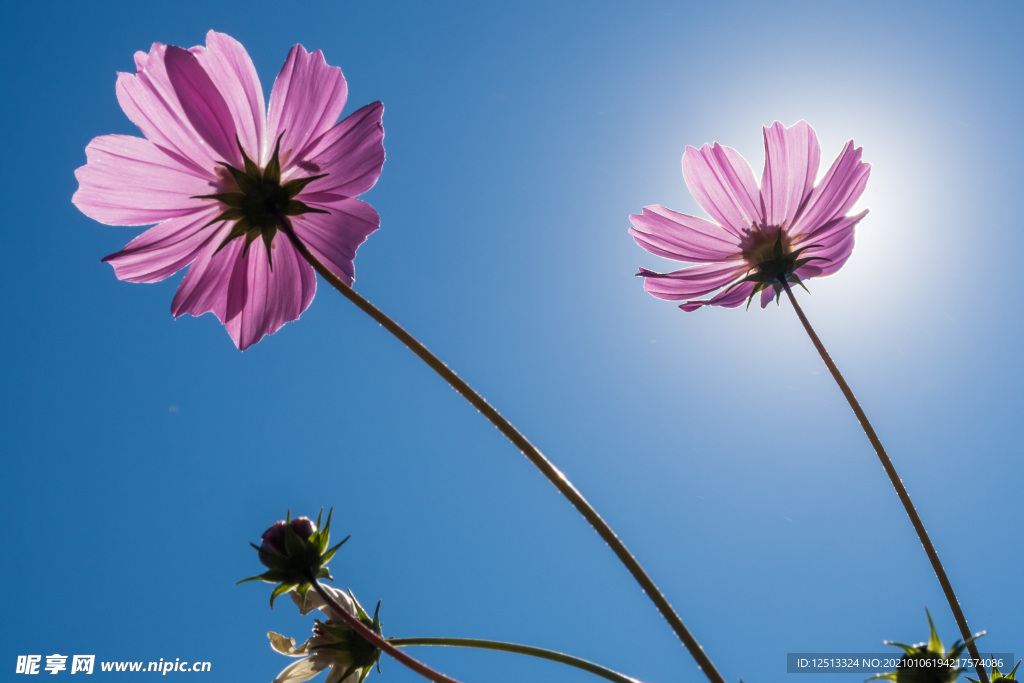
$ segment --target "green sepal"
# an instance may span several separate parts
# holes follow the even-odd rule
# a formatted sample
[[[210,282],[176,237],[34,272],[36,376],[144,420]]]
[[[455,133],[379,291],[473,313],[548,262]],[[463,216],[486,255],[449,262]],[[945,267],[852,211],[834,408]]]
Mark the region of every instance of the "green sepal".
[[[332,559],[335,554],[340,547],[352,537],[348,536],[332,548],[328,550],[322,554],[322,562],[326,564],[328,562]]]
[[[937,653],[943,653],[944,649],[943,645],[937,633],[929,611],[926,608],[926,615],[929,623],[930,631],[930,635],[927,647],[930,652]]]
[[[283,583],[274,588],[271,594],[270,599],[270,607],[273,608],[274,602],[278,596],[288,592],[296,585]]]
[[[758,293],[768,289],[768,285],[764,283],[758,283],[753,292],[751,292],[751,296],[746,297],[746,310],[751,310],[751,302],[754,301],[754,298]],[[746,280],[744,279],[738,282],[743,282]]]
[[[316,180],[327,176],[328,174],[325,173],[313,176],[293,179],[287,182],[282,186],[288,193],[290,197],[295,197],[310,183]]]
[[[204,229],[216,223],[228,220],[237,220],[244,217],[244,213],[239,209],[228,207],[217,216],[202,226],[201,229]]]
[[[240,192],[226,192],[222,193],[203,195],[198,195],[189,197],[195,199],[214,199],[229,207],[236,208],[240,208],[244,197],[244,194]]]
[[[329,211],[321,209],[317,209],[310,207],[301,201],[292,199],[288,203],[286,209],[286,214],[290,216],[295,216],[307,213],[314,213],[329,214]]]
[[[279,185],[281,169],[279,159],[279,149],[284,130],[279,135],[275,143],[274,151],[269,162],[263,171],[263,178]]]
[[[265,581],[262,575],[255,575],[257,576],[248,577],[243,579],[236,582],[236,585],[239,585],[243,583],[254,581]]]

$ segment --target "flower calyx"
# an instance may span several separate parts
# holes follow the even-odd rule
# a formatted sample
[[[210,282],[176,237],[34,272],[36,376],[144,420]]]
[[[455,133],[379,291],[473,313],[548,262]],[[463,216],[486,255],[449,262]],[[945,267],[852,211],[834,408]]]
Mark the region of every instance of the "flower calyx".
[[[959,656],[970,642],[981,636],[984,632],[977,634],[964,642],[957,640],[947,652],[936,632],[930,613],[926,609],[930,630],[929,642],[910,645],[887,640],[884,644],[900,647],[905,651],[897,666],[896,671],[876,675],[866,680],[886,679],[900,683],[954,683],[964,669],[957,667]]]
[[[305,614],[314,609],[321,609],[330,617],[325,621],[316,620],[313,636],[300,646],[296,646],[295,640],[273,632],[268,633],[271,646],[277,652],[294,657],[304,657],[309,660],[304,665],[294,664],[283,671],[275,681],[291,680],[289,671],[299,667],[304,673],[321,671],[328,668],[333,670],[327,680],[348,683],[361,683],[375,666],[379,670],[379,659],[381,651],[369,643],[345,622],[339,619],[333,606],[322,597],[311,592],[312,602],[292,591],[291,596],[300,609],[300,613]],[[380,601],[371,620],[350,589],[347,594],[327,585],[324,589],[340,607],[356,617],[366,626],[382,637],[382,627],[379,619]]]
[[[277,597],[293,589],[304,598],[314,579],[331,578],[327,564],[341,546],[347,541],[347,537],[333,547],[329,547],[332,509],[329,513],[325,524],[321,527],[322,509],[315,524],[307,517],[290,518],[290,511],[284,521],[278,521],[261,535],[261,545],[249,544],[257,550],[260,562],[269,569],[261,574],[243,579],[239,583],[257,580],[278,584],[272,592],[270,598],[271,608]]]
[[[336,661],[348,660],[348,666],[341,680],[354,673],[359,672],[358,682],[361,683],[375,665],[380,674],[379,662],[381,650],[368,642],[352,628],[343,622],[335,622],[331,620],[324,622],[317,620],[314,630],[314,640],[321,639],[311,647],[313,652],[329,651]],[[356,616],[363,624],[382,637],[382,627],[379,617],[381,602],[377,603],[373,617],[366,612],[350,590],[350,596],[356,608]]]
[[[257,238],[262,238],[266,249],[268,261],[273,267],[271,255],[273,239],[280,228],[291,230],[290,217],[308,213],[330,213],[324,210],[311,207],[295,198],[309,183],[327,175],[323,174],[297,178],[281,183],[281,167],[279,155],[282,132],[276,141],[273,154],[265,167],[261,168],[248,157],[240,142],[236,140],[243,162],[243,168],[239,169],[225,162],[218,162],[228,171],[236,189],[224,192],[193,197],[203,199],[216,199],[226,208],[202,228],[224,221],[234,221],[231,231],[217,248],[218,252],[236,238],[244,238],[243,256],[247,255],[250,244]]]
[[[775,228],[774,240],[770,240],[771,228],[753,229],[748,232],[745,248],[742,253],[744,258],[751,266],[747,275],[732,286],[745,282],[752,282],[756,284],[747,302],[747,310],[756,294],[770,287],[774,289],[777,304],[786,282],[800,285],[806,291],[806,287],[796,273],[801,267],[814,260],[830,261],[824,257],[801,257],[802,253],[808,249],[824,245],[812,244],[792,249],[790,239],[783,226]]]

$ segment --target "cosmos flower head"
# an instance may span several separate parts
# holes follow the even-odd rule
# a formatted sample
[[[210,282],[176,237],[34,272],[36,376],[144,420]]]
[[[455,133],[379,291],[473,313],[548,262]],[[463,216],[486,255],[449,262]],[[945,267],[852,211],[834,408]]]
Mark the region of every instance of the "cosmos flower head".
[[[268,633],[272,649],[282,654],[300,658],[287,667],[274,679],[273,683],[301,683],[312,678],[325,669],[331,669],[324,683],[362,683],[379,659],[380,651],[366,641],[347,625],[334,608],[315,592],[311,591],[301,597],[294,591],[290,594],[303,615],[317,608],[327,616],[327,621],[316,621],[313,636],[301,645],[297,645],[295,640],[273,632]],[[323,586],[323,590],[345,611],[361,620],[368,627],[380,634],[379,603],[372,619],[366,612],[353,595],[330,586]]]
[[[779,295],[785,284],[833,274],[843,266],[854,249],[854,226],[869,212],[847,215],[865,189],[871,166],[861,161],[862,151],[849,140],[819,183],[814,185],[820,162],[820,149],[816,134],[808,123],[801,121],[788,128],[778,122],[764,128],[765,164],[759,188],[750,165],[736,150],[717,144],[706,144],[701,148],[687,147],[682,160],[683,179],[700,206],[713,220],[678,213],[659,205],[645,207],[640,214],[631,216],[631,236],[647,251],[666,258],[697,264],[666,274],[641,268],[645,289],[656,298],[684,302],[678,307],[689,312],[706,305],[737,307],[759,295],[762,308]],[[709,299],[697,298],[721,290]]]
[[[304,598],[316,579],[331,578],[327,564],[349,537],[330,547],[330,530],[333,511],[332,507],[324,523],[322,509],[315,523],[307,517],[290,518],[290,511],[284,520],[278,521],[261,535],[261,545],[250,544],[257,550],[259,561],[268,569],[261,574],[242,579],[239,583],[258,581],[277,584],[270,596],[271,608],[278,596],[293,591]]]
[[[215,313],[238,348],[243,350],[297,317],[311,304],[316,286],[315,272],[290,241],[297,238],[342,281],[351,284],[354,274],[353,262],[357,248],[380,225],[377,211],[355,197],[369,190],[379,177],[384,159],[381,102],[370,103],[336,124],[347,99],[347,84],[339,68],[328,66],[321,52],[294,46],[274,84],[267,109],[254,65],[244,47],[230,36],[209,31],[206,45],[186,49],[155,43],[148,53],[135,53],[136,74],[119,73],[116,88],[118,100],[127,117],[139,127],[145,138],[112,134],[93,139],[86,149],[87,164],[76,171],[79,187],[72,200],[87,216],[109,225],[156,225],[107,258],[119,279],[135,282],[157,282],[190,265],[171,303],[172,315]]]

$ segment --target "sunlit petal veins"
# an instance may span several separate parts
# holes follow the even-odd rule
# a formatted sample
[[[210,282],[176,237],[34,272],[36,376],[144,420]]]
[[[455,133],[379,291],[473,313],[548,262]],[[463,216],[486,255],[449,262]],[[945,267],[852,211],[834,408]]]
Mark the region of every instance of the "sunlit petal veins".
[[[316,658],[310,657],[306,657],[291,664],[279,673],[272,683],[301,683],[311,679],[321,672],[327,666],[326,661],[320,661]]]
[[[165,60],[169,81],[174,89],[186,117],[194,129],[210,148],[215,158],[240,166],[241,159],[237,145],[237,133],[234,119],[226,101],[195,55],[189,51],[173,46],[167,46]]]
[[[123,250],[102,259],[112,265],[119,279],[134,282],[155,282],[165,279],[194,261],[201,250],[212,241],[217,232],[212,228],[202,229],[216,214],[216,209],[212,208],[199,213],[168,220],[145,232],[130,242]]]
[[[270,98],[268,120],[268,147],[273,144],[272,139],[283,133],[281,149],[287,159],[303,158],[307,147],[335,124],[347,100],[347,85],[340,68],[327,66],[321,50],[309,53],[300,45],[296,45],[289,54],[285,64],[275,81]],[[264,148],[262,163],[266,163],[272,150]]]
[[[149,53],[136,53],[137,74],[119,73],[116,88],[118,101],[128,118],[139,127],[146,138],[175,156],[180,163],[189,167],[198,175],[216,180],[216,160],[208,146],[204,144],[188,120],[168,77],[164,61],[167,46],[155,42]]]
[[[192,196],[212,192],[215,187],[210,180],[199,176],[148,140],[126,135],[108,135],[94,138],[86,148],[87,164],[74,172],[80,187],[71,200],[84,214],[107,225],[147,225],[203,210],[207,204]]]
[[[253,241],[246,255],[239,257],[232,275],[228,294],[225,325],[239,349],[244,350],[264,337],[277,331],[286,323],[297,319],[312,301],[316,286],[315,274],[311,266],[305,262],[284,235],[279,233],[273,240],[273,269],[268,258],[263,240]]]
[[[763,129],[765,145],[765,163],[761,188],[761,198],[765,208],[765,222],[770,225],[792,224],[804,202],[811,193],[820,162],[820,149],[816,135],[811,127],[805,121],[801,121],[789,128],[778,122]]]
[[[713,146],[706,144],[699,150],[688,146],[682,160],[684,180],[694,197],[705,211],[716,221],[735,235],[739,235],[753,224],[759,223],[761,219],[760,200],[757,185],[751,167],[737,151],[717,144]]]
[[[319,193],[301,196],[309,205],[328,210],[330,214],[307,213],[292,222],[297,236],[305,243],[319,260],[347,284],[351,284],[354,278],[354,260],[357,248],[379,227],[380,221],[378,214],[370,205],[357,199]]]
[[[184,277],[177,290],[171,306],[171,311],[175,318],[187,313],[197,317],[211,311],[221,322],[226,324],[227,298],[231,274],[236,262],[241,255],[245,243],[241,240],[233,240],[217,252],[217,247],[230,232],[230,225],[220,225],[211,243],[201,251]]]
[[[736,280],[746,272],[748,266],[742,261],[732,261],[720,264],[700,264],[666,274],[661,274],[642,269],[640,274],[645,276],[644,287],[647,292],[659,299],[676,301],[689,299],[707,294]]]
[[[266,113],[263,91],[255,68],[248,54],[242,45],[230,36],[210,30],[206,37],[206,47],[199,46],[190,50],[195,56],[218,90],[223,96],[232,117],[239,140],[252,158],[260,158],[263,142]]]
[[[822,225],[846,213],[853,205],[864,191],[870,172],[870,165],[861,161],[862,148],[854,148],[853,141],[849,141],[818,185],[814,188],[806,208],[789,231],[794,235],[813,231]]]
[[[755,285],[751,282],[743,282],[733,287],[724,290],[714,297],[708,300],[696,300],[685,302],[678,307],[685,312],[692,312],[706,305],[716,305],[726,307],[735,307],[745,303],[749,298],[753,292]]]
[[[818,244],[826,246],[832,242],[844,238],[848,233],[852,233],[856,224],[868,214],[869,210],[865,209],[857,214],[834,219],[820,226],[808,234],[800,236],[796,243],[800,245]]]
[[[709,305],[716,305],[724,307],[736,307],[747,302],[753,292],[755,287],[754,283],[748,282],[743,282],[735,287],[723,291],[708,301]]]
[[[330,129],[311,145],[302,159],[291,162],[311,174],[327,173],[326,176],[315,181],[307,188],[311,191],[328,192],[353,197],[368,191],[376,182],[380,175],[385,158],[383,143],[384,131],[382,123],[383,103],[374,102],[358,110]]]
[[[830,242],[828,248],[809,250],[805,254],[822,257],[828,260],[815,260],[808,263],[797,271],[797,275],[802,278],[813,277],[820,277],[832,274],[839,270],[852,254],[855,238],[854,230],[850,229],[844,233],[836,235]]]
[[[741,250],[738,238],[722,230],[720,226],[703,219],[675,212],[659,205],[643,207],[642,213],[629,217],[633,227],[629,232],[642,247],[657,255],[672,259],[688,261],[715,261],[737,256]]]

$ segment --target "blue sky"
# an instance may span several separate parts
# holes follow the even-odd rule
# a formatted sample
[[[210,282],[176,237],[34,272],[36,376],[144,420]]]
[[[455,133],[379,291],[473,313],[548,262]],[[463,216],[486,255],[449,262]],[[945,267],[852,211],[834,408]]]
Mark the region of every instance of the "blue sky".
[[[304,640],[312,623],[285,603],[267,608],[268,586],[233,583],[260,570],[248,543],[288,509],[303,515],[334,506],[336,533],[353,536],[331,565],[336,579],[369,605],[381,599],[385,635],[491,637],[564,650],[649,681],[704,680],[667,626],[593,531],[511,445],[412,355],[323,283],[303,318],[240,354],[214,317],[172,319],[168,309],[180,275],[155,285],[122,284],[100,260],[140,231],[95,224],[70,203],[88,140],[109,133],[137,134],[114,98],[116,71],[133,71],[132,54],[156,41],[192,47],[212,28],[240,39],[251,54],[267,93],[292,44],[321,50],[349,79],[348,113],[373,100],[384,101],[387,159],[380,181],[366,197],[383,221],[356,258],[357,289],[424,341],[560,465],[633,550],[728,680],[784,681],[786,652],[885,652],[882,641],[925,639],[928,607],[947,645],[958,633],[922,550],[874,454],[788,306],[684,313],[643,293],[636,267],[668,268],[628,238],[628,216],[653,203],[700,215],[681,178],[683,148],[716,140],[742,152],[760,174],[762,125],[806,119],[819,132],[824,165],[852,137],[873,167],[853,258],[836,276],[812,282],[803,305],[868,412],[920,510],[974,630],[988,629],[981,651],[1024,653],[1021,588],[1022,320],[1019,298],[1022,87],[1024,6],[1019,2],[540,3],[185,2],[18,3],[7,7],[1,33],[5,196],[0,444],[5,454],[0,504],[7,520],[1,665],[10,673],[18,654],[96,654],[98,659],[211,660],[210,681],[271,680],[288,661],[268,648],[268,629]],[[463,681],[585,680],[584,674],[506,655],[422,649],[412,653]],[[392,661],[383,662],[386,681],[420,680]]]

